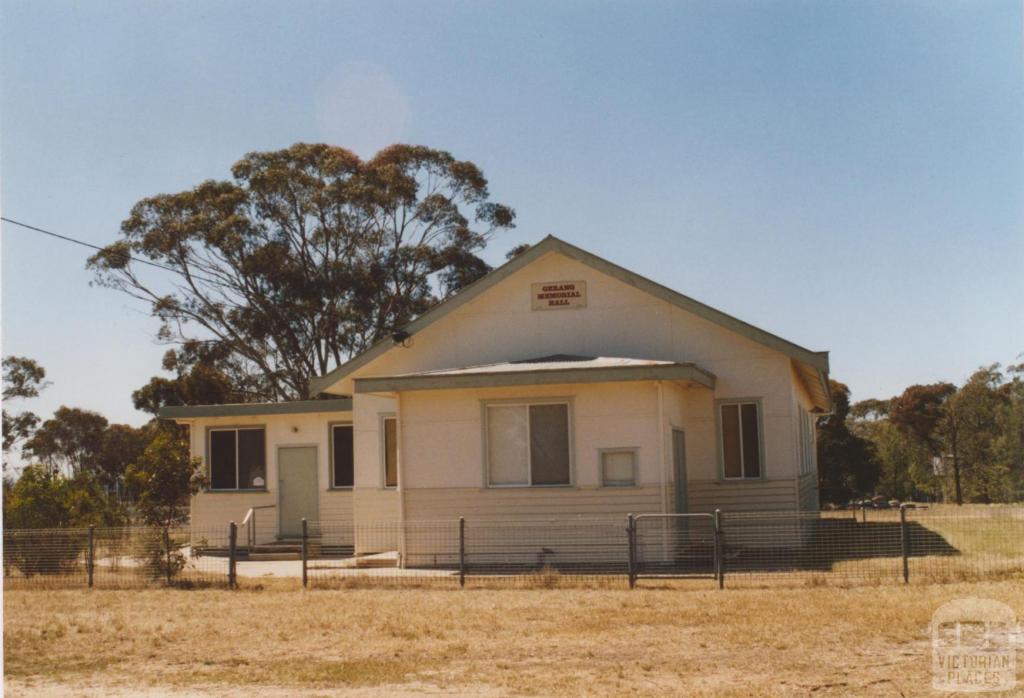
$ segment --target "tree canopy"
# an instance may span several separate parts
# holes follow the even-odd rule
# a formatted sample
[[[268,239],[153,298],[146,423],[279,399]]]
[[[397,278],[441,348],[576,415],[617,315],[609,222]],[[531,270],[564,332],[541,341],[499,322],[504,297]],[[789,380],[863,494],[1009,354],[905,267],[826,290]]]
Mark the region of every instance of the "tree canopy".
[[[821,501],[837,503],[845,502],[854,497],[872,493],[878,482],[880,470],[873,443],[850,431],[848,420],[850,409],[850,392],[846,384],[830,379],[830,388],[833,399],[833,412],[819,419],[817,427],[818,469]]]
[[[46,370],[34,360],[28,357],[8,356],[3,358],[3,384],[2,395],[5,409],[2,412],[3,447],[5,453],[13,448],[15,444],[30,437],[38,425],[40,417],[29,411],[15,413],[9,412],[6,407],[11,400],[37,397],[42,389],[49,384],[45,382]]]
[[[872,443],[881,471],[876,488],[889,497],[964,502],[1019,501],[1024,495],[1024,367],[994,364],[977,369],[960,387],[948,382],[912,385],[893,398],[864,400],[851,406],[848,420],[852,432]]]
[[[473,162],[456,160],[449,152],[411,145],[394,145],[365,161],[341,147],[301,143],[280,151],[250,153],[233,166],[231,181],[207,181],[188,191],[154,196],[138,202],[122,225],[122,238],[89,259],[98,282],[144,301],[161,323],[159,338],[183,346],[172,363],[183,366],[176,385],[148,385],[137,398],[151,410],[163,400],[189,399],[189,389],[181,380],[227,377],[231,388],[216,396],[270,401],[309,398],[308,382],[415,318],[440,298],[479,278],[489,268],[477,255],[495,231],[514,226],[514,210],[491,200],[486,178]],[[172,279],[153,278],[140,259],[172,271]]]
[[[24,446],[24,454],[32,459],[50,466],[52,472],[63,472],[69,476],[73,476],[80,472],[94,470],[97,466],[96,460],[100,451],[109,421],[97,412],[62,406],[54,412],[53,417],[43,422]]]

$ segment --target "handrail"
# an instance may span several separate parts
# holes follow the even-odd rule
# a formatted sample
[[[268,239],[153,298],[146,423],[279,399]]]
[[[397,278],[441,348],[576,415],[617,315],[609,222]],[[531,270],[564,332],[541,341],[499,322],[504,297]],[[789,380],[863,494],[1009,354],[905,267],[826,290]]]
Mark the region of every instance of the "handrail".
[[[246,527],[247,535],[247,551],[251,552],[253,547],[255,547],[256,535],[256,510],[265,509],[276,508],[276,504],[262,505],[250,507],[242,521],[242,525]]]

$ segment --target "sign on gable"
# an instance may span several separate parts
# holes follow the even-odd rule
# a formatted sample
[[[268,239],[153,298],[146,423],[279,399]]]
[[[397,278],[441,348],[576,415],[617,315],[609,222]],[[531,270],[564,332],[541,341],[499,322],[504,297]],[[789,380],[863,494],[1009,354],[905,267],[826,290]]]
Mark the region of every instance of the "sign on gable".
[[[542,310],[586,307],[586,281],[558,281],[552,282],[535,283],[531,285],[532,310]]]

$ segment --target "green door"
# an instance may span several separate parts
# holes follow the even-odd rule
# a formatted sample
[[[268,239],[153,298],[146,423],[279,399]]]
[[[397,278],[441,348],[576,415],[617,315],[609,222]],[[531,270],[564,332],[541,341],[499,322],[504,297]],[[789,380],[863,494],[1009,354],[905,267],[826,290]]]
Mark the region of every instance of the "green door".
[[[314,445],[300,447],[282,447],[278,450],[279,504],[279,537],[301,537],[301,520],[305,518],[310,521],[316,521],[318,516],[318,474],[317,449]]]

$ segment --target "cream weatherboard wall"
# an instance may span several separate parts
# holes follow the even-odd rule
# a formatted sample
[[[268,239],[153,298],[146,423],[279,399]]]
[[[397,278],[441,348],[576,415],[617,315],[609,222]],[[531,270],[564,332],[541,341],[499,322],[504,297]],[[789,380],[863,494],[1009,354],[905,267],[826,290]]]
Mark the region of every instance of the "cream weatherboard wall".
[[[718,376],[716,391],[726,395],[747,387],[761,360],[777,368],[782,354],[554,251],[513,274],[414,335],[408,348],[398,347],[379,356],[333,386],[331,392],[352,394],[352,377],[389,375],[560,354],[628,357],[693,362]],[[587,304],[586,308],[558,310],[531,310],[530,283],[572,278],[587,282]]]
[[[513,274],[415,334],[406,347],[396,347],[365,364],[331,388],[335,393],[353,392],[354,378],[392,375],[561,354],[626,357],[692,362],[716,375],[715,390],[664,383],[660,409],[656,383],[612,383],[506,389],[408,391],[389,397],[355,394],[357,452],[367,457],[357,468],[356,514],[395,511],[406,520],[467,515],[491,517],[660,511],[672,511],[671,427],[685,431],[690,511],[792,509],[808,500],[798,478],[798,400],[809,400],[789,357],[554,251]],[[483,481],[481,401],[489,398],[571,396],[574,406],[576,480],[572,488],[486,488]],[[718,400],[756,398],[760,403],[764,454],[763,477],[754,480],[724,481],[721,476],[716,413]],[[637,488],[600,488],[594,456],[598,447],[639,446],[641,478]],[[379,412],[387,410],[400,412],[400,497],[379,489]],[[531,283],[574,280],[586,282],[587,302],[583,309],[531,310]]]
[[[360,529],[356,531],[355,546],[356,553],[369,553],[393,550],[399,547],[398,528],[394,525],[404,519],[397,488],[385,486],[384,442],[380,421],[385,417],[398,417],[398,407],[394,398],[365,395],[353,401],[354,427],[354,486],[352,494],[352,519],[360,523]],[[401,426],[399,426],[398,458],[404,457],[401,442]]]
[[[402,436],[402,481],[406,515],[409,520],[428,520],[463,516],[477,520],[563,516],[602,516],[661,511],[662,470],[658,455],[657,387],[654,383],[625,383],[405,392],[401,394]],[[483,410],[486,403],[521,400],[566,400],[571,406],[571,486],[542,487],[486,487]],[[602,487],[599,469],[599,449],[630,448],[637,450],[637,485],[633,487]]]
[[[265,428],[267,491],[203,491],[192,497],[191,522],[194,527],[208,529],[222,526],[226,528],[232,520],[240,525],[248,509],[255,506],[278,505],[278,448],[289,446],[316,446],[318,463],[319,518],[324,521],[351,522],[353,515],[353,493],[351,489],[331,489],[330,473],[329,426],[336,423],[352,422],[352,411],[296,414],[199,418],[185,421],[190,427],[191,454],[202,459],[204,465],[208,470],[207,433],[212,428],[261,426]],[[261,541],[272,539],[277,535],[278,514],[276,509],[257,511],[258,536]]]
[[[266,429],[268,488],[266,492],[202,492],[193,500],[193,522],[200,526],[226,526],[229,520],[240,522],[249,507],[277,503],[277,448],[286,445],[318,446],[319,518],[324,524],[358,522],[368,527],[356,545],[357,553],[398,549],[397,522],[442,519],[574,516],[619,516],[629,513],[675,511],[671,430],[680,429],[686,437],[687,511],[791,510],[818,506],[815,473],[801,473],[801,415],[815,404],[806,385],[808,366],[775,349],[634,285],[626,279],[553,250],[518,269],[415,332],[408,340],[375,356],[326,388],[331,394],[352,395],[352,411],[180,419],[192,424],[192,453],[206,459],[206,434],[209,427],[263,425]],[[714,388],[676,381],[641,381],[532,386],[418,390],[381,394],[356,393],[354,380],[541,357],[557,354],[650,359],[694,364],[715,375]],[[483,405],[489,400],[567,398],[572,404],[573,478],[569,487],[487,487],[485,476]],[[722,478],[720,438],[716,418],[721,400],[755,399],[759,406],[763,458],[761,478],[727,481]],[[329,489],[329,424],[349,420],[353,422],[354,486],[350,491]],[[531,284],[572,280],[586,284],[586,307],[551,310],[531,309]],[[636,448],[638,471],[636,486],[606,487],[600,482],[599,450],[609,448]],[[386,487],[381,419],[397,416],[398,487]]]
[[[798,472],[797,497],[799,511],[814,511],[820,508],[820,497],[818,479],[817,451],[815,438],[815,432],[812,428],[810,432],[810,441],[811,447],[809,451],[810,467],[808,471],[802,473]],[[802,382],[798,378],[796,368],[791,368],[794,388],[792,406],[794,419],[801,419],[801,412],[809,412],[813,410],[813,402]],[[793,450],[796,463],[800,463],[801,433],[798,429],[794,435]]]

